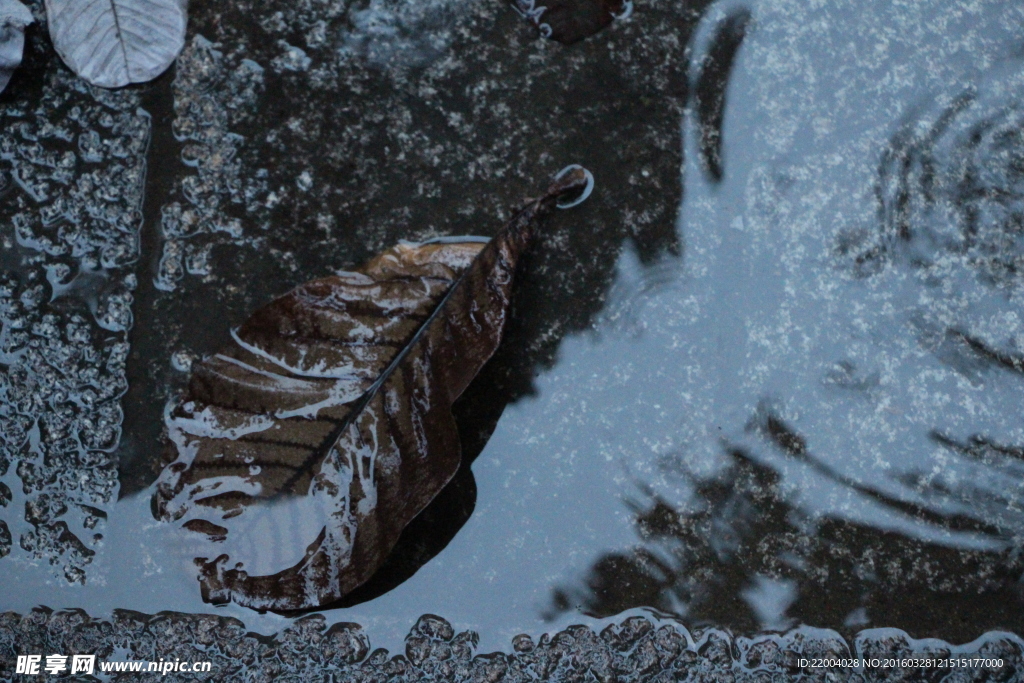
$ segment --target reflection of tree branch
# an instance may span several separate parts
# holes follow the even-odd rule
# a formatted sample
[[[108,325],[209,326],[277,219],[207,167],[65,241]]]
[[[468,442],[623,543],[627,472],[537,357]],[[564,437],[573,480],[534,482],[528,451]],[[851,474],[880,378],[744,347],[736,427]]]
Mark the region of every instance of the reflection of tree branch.
[[[637,547],[609,553],[597,560],[578,584],[559,587],[552,596],[551,615],[574,608],[602,618],[641,605],[684,616],[690,624],[714,624],[746,631],[762,628],[745,596],[761,577],[797,582],[796,597],[784,616],[844,632],[863,627],[864,614],[871,624],[906,628],[928,635],[969,641],[988,628],[1024,630],[1024,613],[1018,581],[1024,571],[1024,559],[1012,550],[994,551],[954,548],[842,519],[813,520],[786,500],[778,472],[734,448],[726,453],[732,464],[713,478],[699,479],[676,464],[667,465],[693,488],[692,502],[683,508],[673,506],[644,485],[639,486],[650,502],[631,505],[640,542]],[[984,529],[984,523],[958,516],[945,515],[896,499],[844,476],[809,457],[806,440],[774,416],[764,414],[757,426],[787,453],[814,467],[843,489],[852,489],[890,507],[928,512],[944,529],[971,523]],[[856,613],[859,618],[847,623],[847,616]]]
[[[916,121],[911,122],[896,135],[882,156],[879,168],[879,182],[876,186],[876,196],[879,208],[879,222],[883,230],[883,236],[895,237],[904,242],[910,241],[914,234],[911,225],[911,207],[915,192],[927,207],[935,203],[936,161],[933,150],[937,142],[947,130],[959,114],[965,110],[974,100],[973,93],[964,93],[955,99],[940,115],[924,136],[919,137],[914,134]],[[877,245],[857,259],[868,260],[885,254],[889,245]],[[915,166],[919,168],[915,183],[913,178]],[[889,189],[894,190],[889,197]]]
[[[635,507],[637,529],[645,546],[605,555],[592,566],[582,586],[555,589],[551,606],[555,613],[575,607],[596,616],[609,616],[636,606],[650,606],[670,613],[678,611],[680,603],[699,621],[738,625],[750,631],[759,627],[753,613],[740,596],[756,573],[778,574],[793,571],[777,558],[799,553],[791,542],[798,534],[791,520],[794,512],[782,499],[778,474],[748,459],[741,451],[730,453],[736,464],[723,478],[696,480],[683,471],[679,474],[692,481],[701,509],[697,511],[678,510],[648,490],[651,501],[647,508]]]
[[[724,173],[721,153],[722,145],[722,127],[724,122],[726,89],[735,58],[744,39],[747,26],[751,18],[749,10],[741,8],[719,23],[707,55],[703,59],[695,90],[696,108],[700,126],[699,150],[708,173],[715,182],[721,181]]]
[[[952,531],[980,532],[992,536],[1003,537],[1003,531],[997,527],[966,515],[936,511],[920,504],[896,498],[874,487],[860,483],[854,479],[842,474],[808,454],[805,440],[774,415],[767,414],[759,428],[762,433],[786,452],[828,478],[879,503],[925,522],[937,525]]]
[[[992,453],[1017,460],[1024,461],[1024,448],[1017,446],[1009,446],[1001,444],[979,435],[973,435],[969,438],[968,443],[961,443],[935,429],[928,435],[938,443],[960,454],[982,462],[986,464],[993,464]]]
[[[999,476],[998,482],[1008,484],[1004,490],[995,490],[990,486],[979,485],[971,481],[965,482],[955,489],[940,481],[928,481],[922,486],[956,500],[983,514],[989,519],[998,519],[1000,525],[1010,533],[1021,534],[1021,503],[1024,498],[1024,484],[1021,480],[1021,464],[1024,459],[1024,448],[1000,444],[986,437],[974,434],[965,442],[960,442],[935,430],[929,434],[935,442],[971,460],[993,469]]]
[[[991,490],[968,483],[955,487],[941,481],[934,481],[929,477],[919,474],[915,476],[909,474],[899,478],[904,484],[920,487],[923,494],[938,497],[948,501],[957,501],[998,524],[1009,533],[1021,530],[1021,522],[1019,498],[1011,495],[1002,495]]]
[[[995,349],[979,339],[960,330],[950,329],[948,334],[964,343],[980,356],[991,362],[1001,366],[1011,371],[1024,374],[1024,355],[1007,353]]]
[[[1024,113],[1013,88],[1002,83],[982,90],[971,87],[952,99],[950,103],[906,122],[882,155],[876,187],[879,229],[875,235],[867,233],[851,236],[840,244],[840,253],[852,255],[854,268],[865,276],[877,271],[884,260],[909,246],[905,254],[910,265],[923,268],[934,262],[935,250],[966,257],[982,281],[992,285],[1007,285],[1018,281],[1024,270],[1024,248],[1020,202],[1024,192],[1024,167],[1020,164],[1022,141],[1020,134]],[[953,219],[956,233],[942,228]]]

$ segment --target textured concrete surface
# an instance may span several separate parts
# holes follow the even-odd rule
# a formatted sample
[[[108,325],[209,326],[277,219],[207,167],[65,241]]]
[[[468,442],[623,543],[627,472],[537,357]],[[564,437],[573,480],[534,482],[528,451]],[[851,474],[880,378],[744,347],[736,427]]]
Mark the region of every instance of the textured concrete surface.
[[[145,594],[146,610],[203,611],[192,577],[137,500],[158,472],[163,407],[181,386],[193,361],[220,346],[252,309],[299,283],[355,264],[398,240],[457,234],[492,235],[515,206],[567,163],[592,169],[598,188],[587,203],[552,220],[525,268],[506,342],[461,407],[467,452],[485,452],[425,514],[386,576],[312,629],[320,633],[335,621],[386,619],[400,635],[436,597],[463,621],[480,611],[481,638],[507,651],[511,633],[571,622],[580,611],[603,616],[644,605],[740,632],[784,631],[799,622],[834,629],[835,648],[854,648],[862,628],[880,625],[963,643],[994,629],[1021,630],[1021,324],[1021,15],[1005,3],[693,3],[645,2],[594,36],[569,46],[539,39],[535,27],[502,2],[216,2],[193,6],[186,48],[174,70],[149,85],[110,92],[84,87],[55,59],[38,1],[24,63],[0,98],[0,364],[0,573],[0,608],[88,606],[88,613],[5,615],[9,641],[33,644],[78,619],[102,647],[165,622],[187,631],[208,629],[208,616],[103,616],[142,605],[108,596]],[[574,631],[537,649],[564,647],[545,676],[571,678],[615,649],[593,631]],[[253,613],[213,640],[245,643],[279,663],[286,632]],[[771,677],[695,646],[693,664],[665,655],[665,669],[708,666],[709,676]],[[429,674],[410,654],[398,660],[357,650],[347,665],[409,679]],[[465,680],[499,661],[516,677],[515,654],[473,659],[447,635]],[[762,636],[786,656],[806,637]],[[747,641],[713,632],[742,652]],[[281,636],[246,637],[245,627]]]
[[[36,26],[30,30],[26,62],[4,94],[0,112],[0,178],[3,278],[0,288],[0,360],[6,369],[0,376],[0,508],[0,556],[9,555],[13,544],[30,557],[47,562],[68,581],[81,583],[102,536],[105,511],[118,491],[116,448],[122,419],[120,399],[127,387],[126,364],[140,230],[150,123],[137,91],[103,91],[78,80],[60,65]],[[42,20],[41,3],[32,4],[38,22]]]
[[[393,653],[373,645],[359,624],[341,623],[328,627],[318,614],[297,621],[286,630],[269,637],[247,633],[241,621],[209,615],[158,614],[118,611],[108,620],[96,620],[81,611],[54,612],[40,610],[24,615],[0,613],[0,681],[29,680],[24,676],[9,676],[17,653],[96,652],[98,661],[211,661],[213,678],[224,681],[338,681],[355,682],[441,681],[483,683],[542,681],[702,682],[766,683],[770,681],[888,681],[903,680],[1018,681],[1024,679],[1024,642],[1015,636],[994,634],[965,648],[951,648],[940,641],[916,642],[895,629],[866,633],[851,644],[833,632],[813,629],[751,638],[737,637],[715,629],[690,631],[676,624],[636,616],[607,626],[598,633],[582,625],[534,638],[527,634],[516,635],[507,652],[477,654],[477,634],[470,631],[457,633],[447,621],[434,615],[423,615],[406,635],[404,652]],[[1002,666],[963,668],[906,666],[811,668],[815,659],[867,658],[893,662],[910,658],[962,658],[968,654],[1002,662]],[[211,675],[169,674],[162,681],[210,680]],[[145,675],[111,674],[110,681],[143,680]]]

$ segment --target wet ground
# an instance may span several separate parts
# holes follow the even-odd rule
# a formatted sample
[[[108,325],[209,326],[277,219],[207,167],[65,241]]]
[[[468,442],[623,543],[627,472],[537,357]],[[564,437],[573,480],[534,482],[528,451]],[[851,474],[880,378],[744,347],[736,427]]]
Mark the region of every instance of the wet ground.
[[[642,652],[601,630],[647,607],[662,669],[695,664],[751,673],[750,643],[772,642],[779,672],[806,641],[822,648],[926,648],[925,638],[1020,655],[1024,630],[1024,415],[1019,398],[1024,381],[1024,22],[1024,11],[1010,3],[641,2],[590,37],[568,44],[539,37],[537,28],[503,2],[265,1],[194,5],[185,50],[172,70],[153,83],[112,92],[87,87],[67,72],[48,46],[41,3],[34,3],[24,63],[0,98],[0,365],[0,611],[0,658],[42,635],[125,648],[131,633],[176,629],[183,648],[216,641],[228,668],[242,656],[231,648],[263,648],[251,662],[280,661],[296,629],[354,623],[344,640],[404,651],[421,614],[439,614],[466,635],[455,659],[470,667],[468,653],[501,651],[506,673],[527,660],[513,639],[588,624],[560,640],[573,663]],[[412,525],[380,574],[317,622],[202,603],[189,548],[175,527],[154,521],[148,504],[161,463],[163,410],[185,383],[192,361],[215,351],[254,308],[298,283],[358,264],[398,240],[496,232],[514,208],[569,162],[590,168],[597,186],[587,203],[553,217],[522,267],[506,341],[456,408],[466,462],[452,483]],[[367,645],[337,655],[336,667],[373,667]],[[734,646],[728,661],[714,662],[708,638]],[[654,676],[634,662],[619,674]],[[243,639],[245,629],[277,638]],[[571,675],[553,665],[542,676]]]

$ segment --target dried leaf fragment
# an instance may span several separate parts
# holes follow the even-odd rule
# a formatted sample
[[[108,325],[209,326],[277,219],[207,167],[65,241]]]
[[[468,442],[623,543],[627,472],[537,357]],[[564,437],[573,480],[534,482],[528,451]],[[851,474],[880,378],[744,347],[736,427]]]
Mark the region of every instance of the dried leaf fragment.
[[[50,37],[58,54],[71,70],[93,85],[111,88],[153,80],[167,69],[183,48],[186,24],[186,5],[179,0],[45,0]]]
[[[567,197],[589,187],[589,174],[578,168],[561,175],[542,198],[529,202],[490,242],[448,242],[394,246],[355,271],[307,282],[255,312],[234,334],[236,343],[196,365],[184,398],[168,412],[169,462],[158,481],[153,508],[160,519],[177,521],[217,543],[217,558],[198,558],[203,598],[211,602],[231,601],[261,610],[288,611],[315,608],[337,600],[367,580],[387,557],[406,525],[426,506],[455,474],[461,461],[460,444],[451,406],[498,347],[504,329],[517,261],[527,247],[538,219]]]

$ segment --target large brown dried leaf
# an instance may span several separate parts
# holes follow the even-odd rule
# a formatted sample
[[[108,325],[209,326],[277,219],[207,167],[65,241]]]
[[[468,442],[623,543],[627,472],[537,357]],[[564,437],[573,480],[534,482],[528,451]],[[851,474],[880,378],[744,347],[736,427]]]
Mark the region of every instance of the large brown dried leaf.
[[[542,198],[530,202],[490,241],[402,245],[389,249],[356,271],[308,282],[260,309],[234,333],[235,343],[196,366],[184,398],[167,414],[170,462],[159,478],[154,499],[155,514],[200,533],[225,551],[213,560],[198,558],[204,600],[216,602],[232,601],[258,609],[288,611],[314,608],[335,601],[367,580],[390,553],[404,528],[454,476],[462,456],[451,406],[500,344],[517,261],[527,246],[536,223],[562,197],[584,189],[586,174],[578,169],[556,181]]]

